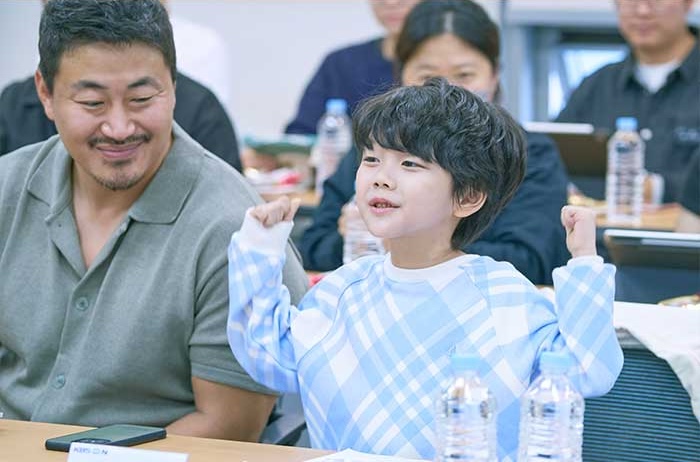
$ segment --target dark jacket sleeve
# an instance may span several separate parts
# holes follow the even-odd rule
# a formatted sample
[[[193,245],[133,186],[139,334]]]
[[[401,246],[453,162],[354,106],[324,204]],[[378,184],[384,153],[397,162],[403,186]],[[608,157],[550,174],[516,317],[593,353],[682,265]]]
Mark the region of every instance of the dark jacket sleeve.
[[[0,96],[0,155],[11,152],[21,147],[43,141],[57,133],[54,123],[46,117],[43,107],[36,93],[33,76],[13,83],[4,88]]]
[[[221,158],[239,171],[242,170],[236,135],[231,121],[222,105],[212,91],[185,75],[178,73],[176,88],[176,104],[174,112],[174,118],[181,127],[195,140],[206,149]]]
[[[357,150],[352,149],[341,161],[335,173],[324,182],[322,199],[315,211],[313,217],[313,222],[302,235],[301,248],[302,259],[305,269],[319,271],[331,271],[342,265],[342,254],[343,240],[338,231],[338,221],[343,205],[350,201],[355,192],[355,178],[359,163]]]
[[[221,158],[240,172],[242,171],[237,138],[232,124],[225,110],[213,93],[209,93],[205,99],[201,101],[201,107],[198,111],[199,115],[195,120],[190,135],[209,151]]]
[[[700,215],[700,149],[698,149],[690,163],[686,176],[683,182],[682,190],[680,196],[680,204],[686,209],[697,215]]]
[[[4,109],[5,103],[3,100],[4,96],[4,93],[0,95],[0,155],[6,154],[9,150],[8,149],[7,135],[8,131],[7,118],[7,111]]]
[[[8,142],[9,124],[9,119],[11,112],[11,105],[10,101],[9,88],[6,86],[0,94],[0,156],[9,152]]]
[[[566,204],[568,180],[557,150],[553,142],[547,136],[527,133],[528,161],[525,178],[512,200],[498,216],[494,222],[477,241],[465,248],[466,252],[489,256],[497,260],[509,261],[522,273],[535,284],[552,284],[551,270],[567,262],[567,254],[564,229],[560,223],[561,208]]]
[[[592,123],[591,110],[593,110],[591,103],[590,93],[593,88],[593,79],[589,76],[583,80],[579,86],[572,92],[565,106],[558,115],[555,120],[556,122],[569,123]]]
[[[297,112],[294,118],[285,128],[285,133],[290,134],[316,134],[317,126],[319,120],[325,111],[325,106],[327,99],[331,98],[330,80],[332,72],[333,64],[332,55],[326,57],[306,87],[298,106]]]

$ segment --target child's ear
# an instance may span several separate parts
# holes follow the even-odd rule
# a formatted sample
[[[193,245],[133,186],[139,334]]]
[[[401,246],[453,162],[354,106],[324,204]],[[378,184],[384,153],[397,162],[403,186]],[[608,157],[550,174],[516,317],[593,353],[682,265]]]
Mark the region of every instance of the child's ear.
[[[487,195],[482,192],[475,192],[465,196],[459,202],[455,204],[454,211],[454,215],[459,218],[465,218],[475,213],[480,210],[486,201]]]

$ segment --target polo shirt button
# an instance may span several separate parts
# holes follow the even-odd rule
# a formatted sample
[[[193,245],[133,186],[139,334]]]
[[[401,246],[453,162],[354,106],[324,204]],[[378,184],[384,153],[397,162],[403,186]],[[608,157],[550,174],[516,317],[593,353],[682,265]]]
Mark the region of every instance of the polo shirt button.
[[[57,389],[60,389],[64,387],[66,381],[65,376],[64,374],[59,374],[54,378],[53,383],[53,387]]]
[[[85,297],[81,297],[76,300],[75,306],[78,311],[83,311],[87,310],[90,304],[88,299]]]

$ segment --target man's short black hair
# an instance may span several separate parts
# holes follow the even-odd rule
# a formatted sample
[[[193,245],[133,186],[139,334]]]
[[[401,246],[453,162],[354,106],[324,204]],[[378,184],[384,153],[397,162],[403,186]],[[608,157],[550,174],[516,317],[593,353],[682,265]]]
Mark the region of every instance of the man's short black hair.
[[[54,80],[59,68],[60,61],[64,54],[84,45],[103,43],[118,46],[127,46],[137,43],[153,47],[161,52],[174,82],[176,75],[176,56],[171,24],[166,10],[158,0],[51,0],[45,5],[41,18],[39,36],[40,71],[49,91],[53,91]]]
[[[353,115],[354,139],[360,152],[373,147],[375,143],[384,148],[411,154],[429,162],[436,163],[450,174],[453,182],[453,199],[458,202],[465,198],[477,199],[479,193],[486,195],[486,201],[478,212],[461,220],[453,234],[451,244],[454,249],[459,249],[472,242],[491,224],[497,215],[512,197],[523,179],[526,166],[526,143],[523,131],[515,120],[501,107],[484,101],[467,90],[450,84],[444,78],[431,78],[424,85],[400,87],[367,100],[360,105]]]

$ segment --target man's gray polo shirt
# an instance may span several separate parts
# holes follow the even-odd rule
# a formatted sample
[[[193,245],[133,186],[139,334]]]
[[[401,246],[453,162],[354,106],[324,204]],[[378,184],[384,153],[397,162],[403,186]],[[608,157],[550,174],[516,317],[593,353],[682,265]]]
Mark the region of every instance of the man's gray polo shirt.
[[[244,389],[270,392],[253,382],[234,359],[225,336],[228,310],[227,247],[232,232],[240,227],[246,209],[261,200],[234,169],[206,151],[175,125],[173,147],[154,178],[88,269],[83,262],[72,209],[71,160],[58,136],[0,157],[0,407],[9,418],[99,426],[119,422],[164,426],[194,410],[191,375]],[[289,248],[285,280],[297,302],[305,290],[306,277],[297,259]]]

